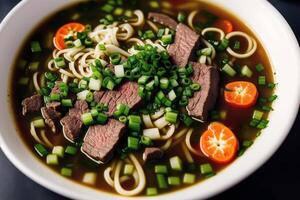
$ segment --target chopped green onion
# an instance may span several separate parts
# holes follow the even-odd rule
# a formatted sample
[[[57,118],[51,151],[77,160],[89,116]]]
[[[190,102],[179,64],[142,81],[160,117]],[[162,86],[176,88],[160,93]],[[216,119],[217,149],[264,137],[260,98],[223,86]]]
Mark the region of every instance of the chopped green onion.
[[[38,70],[40,63],[38,62],[31,62],[28,67],[30,71],[34,71],[33,72]]]
[[[23,77],[19,79],[18,83],[21,85],[28,85],[29,81],[29,78],[27,77]]]
[[[114,11],[114,15],[120,16],[121,14],[122,16],[123,10],[122,8],[121,8],[116,8]]]
[[[45,124],[44,119],[40,118],[42,119],[37,119],[33,121],[33,124],[35,128],[44,128],[45,126]]]
[[[148,137],[143,135],[140,140],[140,142],[142,145],[149,146],[153,143],[152,142],[151,138]]]
[[[273,110],[273,108],[269,106],[262,106],[262,110],[269,112]]]
[[[151,76],[146,76],[145,75],[141,76],[138,80],[138,84],[144,85],[145,84],[146,84],[150,77]]]
[[[264,114],[263,112],[256,110],[254,110],[253,114],[252,119],[255,119],[260,121],[262,118]]]
[[[160,7],[158,2],[156,1],[150,1],[149,3],[150,7],[155,8],[159,8]]]
[[[94,122],[93,117],[91,113],[85,113],[81,115],[81,118],[84,125],[89,126],[93,124]]]
[[[205,48],[200,51],[200,54],[206,56],[211,56],[212,52],[212,48],[208,47],[209,48]]]
[[[65,150],[65,154],[74,155],[76,155],[77,151],[77,148],[73,146],[67,146]]]
[[[264,66],[262,64],[258,64],[257,66],[256,64],[256,68],[257,72],[261,72],[264,71]]]
[[[158,186],[160,189],[167,189],[168,188],[168,184],[166,179],[164,175],[160,174],[156,174],[156,175]]]
[[[32,42],[31,43],[31,51],[34,53],[41,52],[42,50],[42,49],[39,42],[38,41],[34,41]]]
[[[106,48],[104,44],[99,44],[98,46],[101,51],[106,51]]]
[[[183,183],[186,184],[191,184],[195,183],[196,175],[195,174],[185,173],[183,177]]]
[[[134,166],[131,164],[125,164],[123,174],[126,175],[132,175],[134,171]]]
[[[185,22],[186,18],[186,14],[183,12],[179,12],[177,18],[178,22],[182,23]]]
[[[115,65],[114,68],[115,73],[116,77],[121,78],[125,77],[125,75],[124,66],[122,65]]]
[[[253,141],[248,140],[244,140],[246,141],[243,141],[242,146],[247,148],[251,146],[253,143]]]
[[[78,39],[73,42],[74,46],[78,48],[82,46],[82,43],[80,39]]]
[[[233,49],[238,50],[240,49],[240,45],[241,46],[239,41],[235,41],[234,44]]]
[[[174,101],[176,98],[177,97],[175,92],[176,91],[172,90],[168,93],[168,98],[172,101]]]
[[[97,177],[97,174],[93,172],[88,172],[84,174],[82,181],[83,183],[91,185],[95,185]]]
[[[268,83],[268,88],[273,89],[276,87],[276,84],[272,83]]]
[[[165,165],[155,165],[155,173],[160,174],[167,174],[168,172],[167,166]]]
[[[68,168],[62,168],[60,174],[61,172],[62,177],[63,176],[69,177],[72,176],[72,169]]]
[[[151,128],[147,129],[144,129],[143,132],[143,136],[145,136],[151,139],[152,140],[160,139],[160,133],[158,128]]]
[[[90,109],[92,110],[90,111],[92,116],[95,117],[99,116],[97,115],[99,114],[97,109],[96,108],[92,108],[94,109]]]
[[[264,76],[259,76],[258,79],[258,84],[261,85],[266,85],[266,77]]]
[[[157,188],[153,187],[149,187],[147,188],[146,189],[146,195],[149,196],[154,196],[158,194],[158,192]]]
[[[101,124],[105,124],[107,122],[108,118],[108,116],[103,113],[99,113],[96,120],[97,122],[97,123]]]
[[[194,91],[199,91],[201,88],[200,84],[196,83],[194,83],[189,87]]]
[[[229,40],[225,38],[224,38],[218,46],[217,49],[219,51],[224,51],[229,45]]]
[[[257,126],[258,129],[262,129],[266,128],[269,122],[268,120],[263,120],[265,119],[261,120]]]
[[[176,171],[182,171],[183,167],[181,159],[177,156],[173,156],[175,157],[172,157],[169,159],[171,168]]]
[[[180,85],[178,84],[177,80],[173,79],[172,80],[171,78],[170,83],[172,86],[172,87],[176,87]]]
[[[183,123],[187,126],[188,126],[188,127],[192,125],[193,121],[193,119],[189,116],[185,114],[183,114],[181,115]]]
[[[223,71],[228,75],[232,77],[234,77],[236,75],[236,71],[228,64],[224,64],[226,65],[222,68],[222,72]]]
[[[73,104],[71,99],[62,99],[61,103],[62,101],[62,106],[67,107],[73,107]]]
[[[119,121],[125,124],[127,121],[127,117],[125,116],[120,116],[119,119]]]
[[[106,86],[107,89],[112,90],[114,89],[115,85],[115,83],[113,81],[109,80]]]
[[[250,68],[246,65],[244,65],[241,70],[242,77],[243,76],[247,76],[245,77],[251,78],[253,74],[253,73]]]
[[[175,124],[177,121],[178,113],[172,112],[166,112],[165,116],[165,120],[171,123]]]
[[[128,137],[127,142],[127,147],[134,150],[138,150],[139,148],[139,142],[138,138],[132,137]]]
[[[34,147],[34,148],[38,154],[42,157],[44,157],[48,155],[48,152],[46,148],[41,144],[36,144]]]
[[[160,38],[164,35],[165,31],[165,29],[159,29],[157,33],[157,37]]]
[[[153,31],[152,30],[148,30],[144,32],[146,33],[143,34],[144,39],[154,39],[156,37]]]
[[[160,88],[163,89],[167,89],[169,85],[169,80],[167,78],[164,78],[160,79]]]
[[[110,60],[113,65],[118,65],[120,63],[121,59],[121,55],[118,53],[114,53],[109,56]]]
[[[93,78],[91,78],[89,82],[89,88],[90,90],[99,91],[101,88],[101,81]]]
[[[130,10],[126,10],[124,14],[126,17],[131,18],[133,16],[133,12]]]
[[[267,99],[269,100],[267,101],[271,102],[275,101],[278,97],[277,95],[273,95]]]
[[[171,176],[169,177],[168,178],[168,184],[170,185],[174,185],[175,186],[180,185],[180,178],[175,176]]]
[[[59,58],[55,58],[54,61],[56,67],[58,68],[62,68],[66,66],[66,65],[65,61],[63,57],[57,57]]]
[[[114,7],[113,6],[109,4],[104,4],[106,5],[102,6],[101,10],[105,12],[110,13],[114,10]]]
[[[58,156],[54,154],[51,154],[47,155],[46,159],[46,163],[49,165],[58,165],[59,164],[58,160]]]
[[[52,150],[52,154],[54,154],[62,158],[64,157],[64,147],[60,146],[54,146]]]
[[[202,175],[206,175],[212,173],[213,171],[213,170],[212,166],[208,163],[200,165],[200,170]]]
[[[173,39],[171,34],[167,35],[163,35],[161,39],[161,40],[163,43],[163,44],[167,45],[165,44],[169,44],[173,43]]]

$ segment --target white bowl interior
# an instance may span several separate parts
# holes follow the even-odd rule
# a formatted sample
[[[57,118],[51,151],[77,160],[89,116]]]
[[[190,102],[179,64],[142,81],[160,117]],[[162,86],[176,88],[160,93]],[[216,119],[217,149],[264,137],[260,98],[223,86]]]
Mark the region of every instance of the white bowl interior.
[[[263,44],[267,51],[276,73],[276,80],[279,84],[276,91],[279,96],[279,98],[274,105],[274,111],[271,113],[269,126],[244,155],[217,175],[203,182],[177,192],[154,197],[153,199],[168,199],[175,196],[179,199],[200,199],[208,197],[222,191],[235,184],[247,176],[264,163],[276,150],[283,141],[292,125],[299,107],[300,92],[299,76],[300,72],[299,47],[297,42],[288,25],[281,16],[267,1],[255,0],[250,1],[230,0],[211,0],[212,3],[216,3],[232,11],[251,27]],[[70,0],[53,0],[46,3],[41,3],[40,0],[24,0],[9,14],[0,26],[0,42],[1,46],[0,55],[0,76],[1,80],[0,91],[2,95],[0,99],[1,111],[0,115],[1,131],[0,143],[2,149],[7,156],[13,163],[17,167],[25,174],[42,185],[56,192],[74,199],[129,199],[118,196],[94,190],[80,185],[61,177],[49,169],[36,159],[25,145],[17,133],[11,111],[9,102],[10,96],[8,86],[12,66],[16,55],[25,38],[35,25],[37,24],[49,14],[63,6],[75,2]],[[138,199],[144,199],[139,196]]]

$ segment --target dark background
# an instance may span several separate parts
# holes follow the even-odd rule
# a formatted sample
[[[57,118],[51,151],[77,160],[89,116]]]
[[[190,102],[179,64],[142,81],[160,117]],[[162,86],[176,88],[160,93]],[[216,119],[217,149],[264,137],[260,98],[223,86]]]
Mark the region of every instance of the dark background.
[[[300,126],[300,115],[299,113],[297,119],[289,135],[277,153],[262,167],[249,177],[231,189],[213,198],[217,200],[222,199],[241,199],[245,200],[262,199],[266,200],[273,199],[300,199],[299,195],[300,185],[300,135],[298,134]],[[25,176],[11,164],[0,149],[0,200],[21,200],[25,199],[36,200],[65,200],[66,198],[60,196],[40,186]],[[299,41],[300,41],[300,0],[269,0],[283,15],[292,27]],[[0,22],[13,6],[19,2],[19,0],[0,0]]]

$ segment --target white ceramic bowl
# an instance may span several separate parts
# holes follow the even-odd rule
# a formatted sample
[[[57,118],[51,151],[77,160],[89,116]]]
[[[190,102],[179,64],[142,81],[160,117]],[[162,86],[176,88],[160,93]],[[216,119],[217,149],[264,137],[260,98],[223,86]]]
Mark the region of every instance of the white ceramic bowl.
[[[272,64],[276,73],[276,80],[279,84],[276,90],[279,98],[274,105],[274,110],[270,116],[270,122],[269,126],[255,142],[253,146],[241,157],[228,167],[217,175],[203,182],[177,192],[162,195],[157,197],[153,197],[153,199],[201,199],[209,197],[227,189],[242,180],[263,164],[277,149],[287,135],[294,121],[299,107],[300,76],[300,54],[298,44],[290,28],[284,19],[267,1],[263,0],[239,1],[241,0],[211,0],[212,3],[218,4],[233,12],[249,25],[262,42],[268,53]],[[0,136],[1,147],[3,151],[13,164],[26,175],[43,186],[62,195],[75,199],[130,199],[88,188],[59,176],[36,159],[25,145],[17,133],[11,112],[9,102],[10,98],[9,85],[9,80],[14,59],[23,41],[35,25],[36,25],[51,13],[75,1],[69,0],[48,0],[45,3],[40,0],[24,0],[14,8],[3,21],[0,27],[0,78],[1,82],[0,87],[0,108],[1,138]],[[145,199],[140,197],[137,199]]]

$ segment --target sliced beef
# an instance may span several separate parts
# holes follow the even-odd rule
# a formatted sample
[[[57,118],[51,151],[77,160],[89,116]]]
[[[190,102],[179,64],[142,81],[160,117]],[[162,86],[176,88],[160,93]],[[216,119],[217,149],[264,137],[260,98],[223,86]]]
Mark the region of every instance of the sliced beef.
[[[114,150],[119,141],[124,133],[125,129],[126,128],[124,124],[116,120],[112,119],[110,119],[106,125],[102,126],[103,125],[98,125],[90,126],[86,134],[82,148],[82,152],[86,154],[89,157],[98,162],[103,163],[107,162],[112,156]]]
[[[217,68],[210,66],[206,66],[205,64],[195,63],[191,63],[193,67],[194,72],[192,78],[193,82],[199,83],[201,86],[201,90],[195,93],[194,92],[194,97],[190,99],[187,108],[189,115],[193,117],[202,121],[206,121],[207,119],[208,113],[214,106],[216,102],[218,94],[219,77],[219,73],[217,69]]]
[[[140,104],[142,100],[140,96],[138,94],[138,84],[134,82],[127,82],[123,84],[116,90],[112,91],[105,91],[102,95],[101,91],[96,93],[97,97],[94,96],[94,100],[98,102],[99,103],[103,103],[107,104],[109,109],[108,114],[109,115],[111,116],[115,111],[116,110],[116,106],[121,103],[125,104],[131,108],[135,108]]]
[[[175,42],[169,46],[168,51],[169,54],[174,64],[175,64],[180,67],[185,67],[188,63],[192,57],[195,49],[199,46],[200,38],[200,36],[195,32],[187,26],[183,24],[179,24],[176,29]]]
[[[33,95],[33,96],[26,98],[22,101],[22,113],[24,116],[28,113],[31,113],[40,111],[40,110],[43,105],[43,100],[41,96],[39,95]]]
[[[172,29],[175,30],[177,26],[178,25],[176,21],[167,15],[159,13],[151,12],[148,15],[148,19],[153,20],[155,22],[159,23]]]
[[[61,113],[57,112],[56,110],[52,108],[42,107],[41,110],[42,115],[45,120],[45,123],[51,128],[52,132],[56,133],[55,132],[59,129],[59,122],[61,118]]]
[[[106,91],[95,91],[93,95],[94,97],[94,101],[96,102],[100,102],[102,97],[103,97],[103,96],[105,92]]]
[[[55,110],[58,110],[60,108],[61,104],[60,102],[50,102],[52,103],[47,103],[46,106],[47,108],[51,108]]]
[[[76,101],[74,108],[71,108],[68,113],[64,118],[62,118],[60,122],[63,128],[63,133],[67,140],[68,139],[69,141],[73,141],[77,139],[80,135],[81,130],[83,123],[81,119],[81,115],[90,111],[89,110],[88,104],[84,101],[80,100],[81,101]]]
[[[143,159],[146,163],[148,161],[160,159],[163,155],[163,151],[159,148],[153,147],[148,147],[150,148],[145,148],[144,152],[143,153]]]

